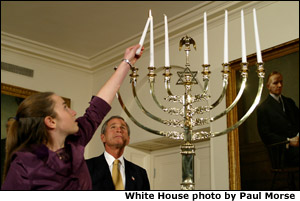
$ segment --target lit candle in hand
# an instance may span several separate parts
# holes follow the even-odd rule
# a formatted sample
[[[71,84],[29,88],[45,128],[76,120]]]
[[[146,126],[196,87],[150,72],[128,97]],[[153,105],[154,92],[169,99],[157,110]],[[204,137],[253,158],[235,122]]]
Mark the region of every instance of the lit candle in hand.
[[[149,67],[154,67],[154,43],[153,28],[153,18],[151,14],[151,10],[149,11],[150,23],[150,63]]]
[[[228,14],[226,9],[225,11],[225,17],[224,32],[224,64],[227,63],[228,63]]]
[[[146,35],[149,25],[150,21],[150,17],[149,16],[145,26],[143,33],[139,42],[140,46],[137,50],[136,53],[136,55],[140,55],[141,50],[143,46],[143,45]]]
[[[207,25],[206,12],[204,12],[204,64],[207,65],[208,63],[208,53],[207,38]]]
[[[256,11],[257,10],[253,9],[254,25],[255,36],[256,46],[257,59],[257,63],[262,63],[262,57],[261,53],[260,44],[259,38],[257,24],[256,15]]]
[[[164,15],[165,31],[165,67],[170,67],[169,54],[169,45],[168,30],[168,26],[167,17],[168,16]]]
[[[245,34],[244,19],[244,13],[242,9],[241,14],[241,36],[242,42],[241,40],[242,44],[242,63],[246,63],[247,62],[246,53],[246,49]]]

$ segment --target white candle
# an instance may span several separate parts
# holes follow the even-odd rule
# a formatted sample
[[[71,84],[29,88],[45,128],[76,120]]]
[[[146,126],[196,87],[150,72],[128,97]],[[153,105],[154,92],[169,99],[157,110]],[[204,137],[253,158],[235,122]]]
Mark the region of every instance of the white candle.
[[[169,67],[170,66],[169,55],[169,45],[168,30],[168,26],[167,17],[168,16],[164,15],[165,31],[165,67]]]
[[[139,42],[140,46],[136,52],[136,55],[140,55],[141,50],[143,46],[147,31],[148,31],[148,29],[150,21],[150,17],[148,17],[145,27],[140,40]]]
[[[153,18],[151,14],[151,10],[149,11],[150,23],[150,62],[149,67],[154,67],[154,43],[153,28]]]
[[[207,65],[208,63],[208,53],[207,38],[207,25],[206,12],[204,12],[204,64]]]
[[[228,13],[226,9],[225,11],[225,21],[224,25],[225,23],[224,28],[224,64],[227,63],[228,63]]]
[[[258,32],[257,23],[256,16],[256,12],[255,7],[253,10],[254,24],[255,37],[256,45],[257,61],[257,63],[262,63],[262,59],[260,45],[259,37]]]
[[[241,40],[242,46],[242,63],[246,63],[247,62],[246,53],[246,49],[245,34],[244,19],[244,13],[242,9],[241,14],[241,38],[242,42]]]

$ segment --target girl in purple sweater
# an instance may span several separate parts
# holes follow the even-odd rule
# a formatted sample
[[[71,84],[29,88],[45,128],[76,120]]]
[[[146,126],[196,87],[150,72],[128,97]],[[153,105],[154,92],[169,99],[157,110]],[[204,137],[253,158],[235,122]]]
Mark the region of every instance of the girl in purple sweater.
[[[28,97],[21,103],[17,111],[15,120],[8,133],[6,143],[6,155],[4,169],[4,182],[2,186],[2,190],[91,190],[92,188],[89,172],[84,157],[84,149],[105,116],[109,111],[114,97],[130,68],[137,60],[140,56],[135,55],[136,51],[140,45],[136,45],[126,49],[124,58],[115,72],[100,90],[92,99],[88,108],[83,116],[75,119],[76,112],[68,107],[61,97],[51,92],[38,93]]]

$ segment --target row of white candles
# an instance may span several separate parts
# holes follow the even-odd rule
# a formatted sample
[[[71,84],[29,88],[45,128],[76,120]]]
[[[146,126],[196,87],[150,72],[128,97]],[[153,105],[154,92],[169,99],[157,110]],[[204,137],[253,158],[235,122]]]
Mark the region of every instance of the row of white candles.
[[[150,63],[149,67],[154,67],[154,48],[153,25],[153,18],[151,14],[151,9],[149,12],[149,16],[147,21],[141,38],[139,42],[140,46],[136,53],[137,54],[139,55],[145,39],[145,37],[150,23]],[[262,59],[258,32],[256,16],[256,11],[257,10],[253,9],[254,25],[255,39],[256,43],[257,63],[262,63]],[[226,9],[225,11],[224,36],[224,64],[228,64],[228,13]],[[244,23],[244,13],[242,9],[241,14],[241,33],[242,59],[242,63],[247,63],[246,54],[245,30]],[[165,35],[165,67],[170,67],[169,52],[169,47],[168,26],[167,17],[168,16],[164,15]],[[207,31],[207,22],[206,11],[204,14],[204,65],[209,65],[208,60],[208,54]]]

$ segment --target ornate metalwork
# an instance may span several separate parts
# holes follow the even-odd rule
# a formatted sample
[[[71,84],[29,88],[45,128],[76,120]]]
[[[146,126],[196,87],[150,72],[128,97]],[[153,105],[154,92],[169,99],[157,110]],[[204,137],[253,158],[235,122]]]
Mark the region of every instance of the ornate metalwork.
[[[183,128],[183,132],[173,131],[161,131],[155,130],[144,125],[134,118],[127,109],[123,102],[119,92],[117,94],[118,99],[125,112],[134,123],[141,128],[151,133],[158,135],[167,137],[176,140],[183,140],[184,143],[181,145],[182,163],[182,177],[181,190],[193,190],[195,185],[194,180],[194,166],[195,146],[191,143],[194,141],[205,140],[228,133],[242,124],[250,115],[259,103],[263,87],[264,72],[263,63],[257,63],[257,74],[259,79],[259,83],[256,97],[252,105],[246,113],[237,123],[230,127],[218,132],[204,131],[199,126],[207,125],[211,122],[213,122],[222,117],[232,110],[236,105],[240,99],[245,89],[248,75],[248,63],[241,63],[241,77],[242,81],[240,89],[234,101],[222,112],[213,117],[205,118],[196,116],[209,112],[219,105],[224,98],[227,89],[230,70],[230,66],[229,63],[222,64],[223,66],[222,74],[223,78],[222,87],[222,91],[218,99],[211,105],[193,106],[194,103],[204,102],[206,103],[211,97],[208,91],[208,87],[210,76],[209,64],[202,65],[203,69],[202,73],[203,79],[203,90],[201,93],[193,95],[192,90],[193,85],[200,84],[197,80],[197,71],[190,71],[189,52],[191,51],[190,44],[196,49],[196,43],[191,37],[185,36],[180,41],[179,51],[185,45],[186,61],[185,67],[178,67],[183,70],[177,72],[179,79],[176,84],[184,86],[184,95],[174,95],[171,91],[170,83],[172,74],[171,71],[172,67],[164,67],[164,84],[167,94],[167,95],[164,99],[172,103],[179,103],[183,106],[181,108],[171,107],[166,107],[158,101],[154,89],[156,73],[155,73],[156,67],[149,67],[148,80],[149,78],[150,92],[153,100],[160,109],[168,114],[181,117],[181,119],[161,119],[145,109],[138,97],[136,91],[136,87],[138,75],[137,73],[138,69],[133,67],[132,72],[130,75],[133,95],[136,102],[141,111],[154,120],[170,127],[176,127]]]

